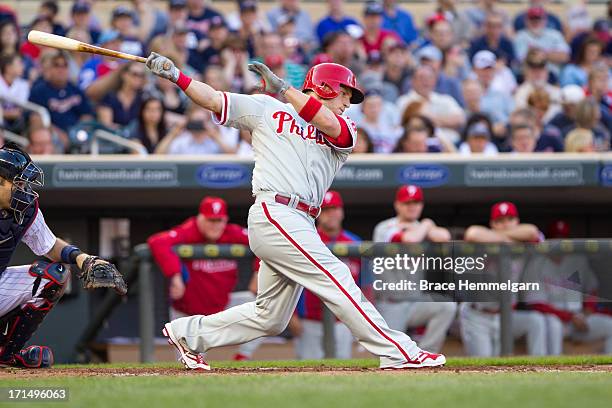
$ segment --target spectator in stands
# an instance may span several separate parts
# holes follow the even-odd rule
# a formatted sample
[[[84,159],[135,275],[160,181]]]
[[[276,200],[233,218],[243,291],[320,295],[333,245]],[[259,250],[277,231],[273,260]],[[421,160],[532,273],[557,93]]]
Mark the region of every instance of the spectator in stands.
[[[474,34],[474,28],[470,20],[464,11],[457,9],[457,0],[437,0],[437,7],[434,16],[442,16],[444,20],[448,22],[452,26],[451,36],[455,42],[463,44],[468,44]],[[434,44],[444,51],[448,48],[440,45],[442,44]]]
[[[261,20],[258,14],[258,6],[256,0],[246,0],[239,2],[239,14],[233,27],[231,21],[228,17],[228,26],[233,33],[245,43],[249,58],[255,58],[255,45],[263,31],[270,31],[268,27],[267,21]]]
[[[536,148],[536,151],[541,152],[563,152],[563,141],[561,133],[556,127],[546,125],[544,118],[550,106],[550,97],[543,88],[537,88],[529,95],[528,100],[527,107],[533,114],[535,121],[535,126],[539,129],[540,135]]]
[[[577,55],[575,63],[571,63],[566,65],[561,72],[560,79],[561,86],[572,84],[582,86],[586,86],[588,81],[588,75],[591,71],[596,63],[601,61],[603,49],[604,45],[595,37],[588,37],[581,45]]]
[[[531,49],[528,53],[523,65],[524,81],[516,90],[514,97],[514,103],[517,108],[523,108],[527,106],[527,101],[530,94],[536,89],[541,88],[549,95],[550,103],[549,111],[545,115],[544,120],[548,122],[560,109],[560,87],[548,83],[549,74],[546,55],[545,52],[539,49]]]
[[[413,291],[377,291],[377,307],[391,328],[404,332],[409,328],[426,327],[419,342],[420,347],[427,347],[431,350],[439,351],[443,345],[449,328],[456,315],[457,305],[453,302],[432,302],[430,295],[417,290]],[[373,236],[373,242],[384,243],[394,242],[403,243],[411,243],[432,242],[439,243],[448,242],[451,238],[451,234],[446,228],[437,226],[435,222],[429,218],[421,218],[424,207],[424,196],[421,188],[414,185],[402,185],[396,192],[394,204],[396,216],[378,223],[374,229]],[[425,279],[425,272],[422,268],[409,272]],[[395,274],[394,270],[387,270],[384,274]]]
[[[284,53],[288,60],[296,64],[305,65],[308,59],[307,50],[308,52],[308,46],[304,46],[296,35],[296,28],[295,19],[292,17],[283,15],[278,19],[282,20],[278,22],[278,33],[282,38]]]
[[[357,133],[358,137],[354,148],[353,149],[352,153],[373,153],[374,149],[373,144],[366,130],[362,128],[357,128]]]
[[[496,356],[500,354],[500,327],[499,302],[463,302],[460,307],[461,336],[467,353],[471,356]],[[490,228],[478,225],[470,226],[465,233],[464,240],[468,242],[485,243],[539,242],[544,238],[536,226],[531,224],[520,223],[519,214],[515,204],[508,202],[498,202],[492,206],[489,224]],[[547,350],[546,339],[545,320],[544,315],[536,311],[512,310],[512,334],[515,339],[526,335],[527,343],[527,351],[529,355],[545,355]],[[511,267],[512,275],[510,279],[517,282],[522,280],[519,275],[522,271],[522,265],[515,261]],[[485,271],[496,273],[497,268],[489,258]],[[515,295],[513,301],[514,305],[518,300]]]
[[[393,150],[393,153],[438,153],[441,151],[439,146],[428,143],[430,136],[428,130],[424,127],[409,127],[411,126],[405,128],[401,137]]]
[[[595,151],[594,137],[592,131],[588,129],[577,128],[569,132],[565,140],[565,152],[570,153],[591,153]]]
[[[112,89],[116,89],[119,82],[119,73],[118,69],[122,63],[117,59],[109,57],[102,57],[97,55],[90,58],[83,66],[79,75],[79,87],[94,103],[100,100]],[[99,38],[99,46],[113,50],[119,51],[121,44],[120,34],[117,31],[111,30],[102,32]]]
[[[595,147],[597,151],[608,151],[610,148],[610,131],[605,127],[601,121],[601,113],[595,100],[589,97],[579,103],[576,108],[576,128],[586,129],[592,131],[595,141]]]
[[[480,103],[485,112],[489,114],[496,129],[503,128],[507,123],[514,106],[513,102],[509,94],[505,94],[501,92],[494,87],[494,82],[497,72],[498,66],[496,57],[491,51],[483,50],[476,53],[472,61],[472,66],[477,80],[482,87],[483,93]]]
[[[280,0],[280,5],[268,11],[267,16],[272,31],[277,30],[279,21],[286,21],[286,17],[290,17],[294,20],[295,28],[295,35],[303,46],[305,47],[306,51],[310,51],[316,44],[316,40],[314,34],[315,31],[313,25],[310,15],[307,11],[300,7],[300,0]]]
[[[306,74],[306,70],[304,66],[293,62],[286,58],[285,50],[282,39],[279,34],[271,32],[262,34],[259,46],[257,50],[257,54],[264,62],[267,57],[276,57],[281,56],[283,59],[283,68],[285,72],[285,79],[292,85],[299,88],[303,83]],[[341,63],[340,60],[344,61],[345,55],[340,51],[336,53],[337,44],[333,44],[330,49],[339,60],[334,62]],[[349,37],[349,42],[346,44],[354,50],[354,44],[355,40]],[[257,84],[250,83],[245,85],[245,90],[247,91]],[[245,59],[244,63],[245,73],[244,77],[248,78],[247,62]],[[256,78],[251,75],[251,79]]]
[[[411,103],[416,103],[418,107],[415,112],[423,115],[431,119],[437,128],[439,128],[438,136],[445,139],[449,142],[454,143],[458,141],[459,137],[458,131],[465,122],[465,116],[463,111],[459,104],[450,96],[437,93],[434,90],[436,77],[432,68],[428,66],[419,66],[415,72],[412,81],[412,90],[407,94],[398,99],[397,104],[400,112],[404,112]]]
[[[42,155],[57,154],[53,141],[52,134],[49,128],[41,127],[33,127],[28,132],[28,139],[29,143],[27,147],[27,152],[31,155]]]
[[[402,41],[396,33],[390,30],[381,28],[384,10],[382,4],[376,1],[370,1],[366,3],[363,13],[363,23],[364,33],[360,40],[366,54],[367,55],[373,52],[385,53],[389,46]]]
[[[462,143],[460,144],[458,149],[459,153],[466,155],[475,154],[481,154],[489,156],[493,156],[498,154],[498,149],[492,141],[493,133],[491,122],[486,114],[480,113],[474,113],[469,117],[462,135]]]
[[[517,62],[514,49],[514,45],[510,39],[504,35],[504,15],[499,10],[486,15],[484,22],[483,30],[484,34],[472,41],[469,50],[470,61],[478,51],[484,50],[488,50],[495,54],[498,60],[510,67],[516,67]],[[489,2],[493,5],[493,2],[485,0],[485,3]]]
[[[360,75],[363,68],[362,63],[358,56],[357,41],[345,31],[337,31],[327,35],[322,45],[324,53],[330,58],[327,62],[333,62],[350,68],[356,75]],[[315,65],[317,61],[313,61],[311,65]]]
[[[584,31],[571,38],[570,46],[571,50],[571,60],[576,61],[580,49],[584,41],[588,38],[597,38],[604,46],[603,56],[610,55],[612,48],[612,37],[610,33],[610,27],[611,25],[608,20],[601,18],[594,22],[591,30]]]
[[[123,52],[135,55],[144,56],[145,48],[138,36],[138,31],[135,22],[134,12],[127,6],[119,5],[112,12],[110,25],[112,29],[120,33],[121,43],[119,50]]]
[[[155,97],[147,97],[141,103],[137,119],[130,124],[130,131],[129,135],[130,139],[140,142],[146,148],[149,153],[154,153],[156,148],[161,141],[168,134],[168,127],[166,123],[165,112],[164,106],[161,100]],[[173,131],[177,133],[182,126],[176,126]]]
[[[572,41],[576,36],[589,31],[593,23],[587,8],[586,0],[577,0],[567,8],[565,14],[565,37]]]
[[[248,245],[248,236],[246,228],[236,224],[228,223],[228,214],[227,203],[221,198],[208,196],[201,200],[198,214],[189,218],[180,224],[167,231],[158,232],[147,239],[152,256],[166,279],[168,279],[169,299],[171,303],[169,312],[171,320],[195,314],[210,315],[230,307],[254,300],[257,286],[255,279],[251,279],[248,290],[234,291],[239,281],[239,265],[237,260],[233,259],[182,260],[172,248],[176,245],[227,244]],[[240,346],[238,355],[233,357],[237,360],[249,359],[261,341],[256,340]]]
[[[578,104],[584,100],[586,96],[584,90],[579,85],[565,85],[561,91],[561,97],[562,111],[558,112],[550,121],[548,124],[557,128],[561,133],[564,140],[568,132],[575,128],[576,124],[576,113]]]
[[[99,122],[111,129],[121,130],[137,118],[142,102],[143,95],[142,93],[146,79],[147,74],[143,64],[135,62],[130,62],[121,67],[120,82],[117,92],[109,92],[98,105],[97,114]]]
[[[603,64],[592,70],[589,74],[586,90],[587,95],[592,97],[599,105],[600,109],[602,123],[604,123],[608,130],[612,131],[612,88],[610,85],[610,76],[608,68]]]
[[[441,15],[436,14],[427,21],[427,24],[429,36],[429,42],[443,52],[450,48],[450,47],[456,43],[456,40],[453,33],[453,28],[450,22]]]
[[[160,10],[156,5],[154,0],[131,0],[133,9],[132,14],[137,29],[136,34],[138,39],[144,44],[148,44],[151,39],[156,35],[164,32],[169,28],[168,19],[169,21],[168,13],[163,10]]]
[[[222,18],[222,16],[219,12],[208,5],[206,0],[187,0],[186,3],[188,12],[187,23],[188,27],[194,32],[199,40],[208,35],[208,31],[210,27],[210,24],[213,18]]]
[[[26,55],[20,53],[20,48],[18,28],[12,20],[8,19],[0,22],[0,57],[11,55],[21,55],[24,66],[24,78],[29,80],[32,84],[38,75],[38,71],[35,69],[31,69],[34,67],[34,63],[32,59]]]
[[[547,59],[555,73],[559,73],[559,65],[566,63],[569,59],[569,53],[570,49],[563,36],[559,31],[546,27],[546,11],[541,7],[533,7],[528,10],[527,14],[526,27],[517,33],[514,40],[514,45],[516,54],[519,60],[524,60],[528,52],[532,48],[538,48],[544,51]]]
[[[382,113],[384,101],[381,93],[379,89],[374,88],[365,91],[365,98],[361,106],[362,114],[361,118],[354,118],[357,125],[367,131],[374,146],[374,152],[379,153],[390,153],[401,135],[401,129],[397,123],[389,122]]]
[[[533,153],[535,150],[538,138],[535,128],[526,122],[524,123],[520,123],[510,126],[510,130],[511,134],[510,138],[511,150],[512,153]]]
[[[211,116],[209,112],[201,107],[192,105],[187,115],[188,120],[186,124],[183,132],[170,134],[159,143],[155,153],[162,154],[215,154],[224,153],[231,154],[235,153],[238,143],[238,129],[221,127],[212,122]]]
[[[24,103],[28,101],[30,90],[29,82],[23,78],[24,70],[24,65],[21,56],[17,54],[0,55],[0,95],[10,100],[2,100],[0,104],[0,121],[3,127],[16,133],[22,132],[26,126],[26,123],[23,109],[18,105],[11,102]]]
[[[197,51],[188,47],[188,39],[190,32],[185,23],[178,23],[168,28],[168,32],[157,36],[151,41],[150,48],[152,52],[163,53],[173,60],[174,63],[187,75],[198,78],[202,74],[188,63],[198,58]]]
[[[320,299],[313,293],[305,289],[302,294],[297,307],[298,314],[301,319],[303,330],[300,336],[296,337],[296,353],[299,359],[324,359],[323,338],[324,334],[323,319],[324,307]],[[344,229],[342,224],[344,219],[344,206],[342,198],[338,192],[331,190],[325,193],[321,206],[321,211],[317,221],[317,231],[322,241],[327,244],[338,243],[358,243],[362,240],[351,232]],[[336,319],[333,330],[334,330],[335,358],[342,359],[351,359],[354,339],[348,327]],[[347,266],[354,280],[361,288],[366,297],[371,301],[373,292],[368,286],[361,281],[361,271],[362,263],[360,257],[342,257],[341,259]]]
[[[69,81],[68,68],[68,60],[65,52],[57,50],[50,50],[45,52],[41,58],[42,78],[33,85],[30,94],[30,101],[46,108],[50,114],[54,132],[58,134],[62,144],[66,145],[68,140],[67,133],[69,129],[80,121],[93,119],[94,113],[89,101],[82,91]],[[30,126],[37,127],[42,127],[41,118],[33,114],[30,119]]]
[[[20,53],[28,57],[33,61],[37,62],[42,52],[46,47],[33,44],[26,40],[20,47]],[[53,27],[51,20],[47,17],[42,16],[38,16],[33,21],[30,26],[30,30],[35,30],[44,32],[48,33],[52,33]]]
[[[463,95],[462,95],[460,82],[456,78],[448,76],[442,71],[442,62],[443,58],[442,53],[439,49],[432,45],[427,45],[417,50],[414,57],[417,64],[420,65],[426,65],[432,68],[436,76],[436,84],[434,91],[440,94],[453,97],[458,104],[462,106],[464,105]]]
[[[405,44],[410,45],[417,40],[419,35],[418,30],[409,11],[399,7],[396,0],[382,0],[384,10],[382,28],[396,32],[401,38]]]
[[[498,1],[496,0],[480,0],[476,6],[465,9],[465,15],[469,18],[475,29],[475,32],[479,34],[486,33],[488,29],[497,29],[497,27],[487,27],[487,23],[488,17],[492,15],[499,16],[502,21],[501,33],[508,35],[512,33],[510,17],[506,11],[497,5]],[[498,55],[501,59],[501,55]],[[471,58],[474,55],[470,55]]]
[[[38,11],[38,16],[47,18],[51,21],[52,25],[52,33],[56,35],[64,36],[66,31],[66,30],[63,26],[58,20],[59,7],[58,6],[57,1],[49,0],[41,2]]]
[[[410,78],[412,74],[411,63],[411,56],[406,45],[402,43],[398,43],[393,45],[388,49],[385,61],[383,65],[382,82],[383,96],[387,102],[395,102],[400,95],[408,91],[410,84]]]
[[[224,48],[229,35],[229,31],[222,16],[215,16],[207,20],[207,40],[200,43],[206,45],[202,48],[198,48],[197,52],[190,53],[188,61],[188,65],[194,68],[197,72],[202,72],[206,66],[213,64],[218,65],[222,65],[221,54]]]
[[[165,25],[153,29],[151,36],[151,40],[158,36],[162,36],[172,29],[172,27],[182,26],[186,26],[189,32],[189,48],[195,48],[197,45],[197,37],[187,25],[188,12],[187,7],[187,0],[168,0],[168,9],[164,16],[165,20]],[[155,27],[157,25],[158,20],[156,16],[156,22]]]
[[[468,78],[471,72],[468,56],[463,47],[457,44],[456,44],[447,49],[443,54],[442,72],[448,77],[453,78],[460,82]]]
[[[340,31],[345,31],[352,35],[356,38],[360,37],[363,31],[358,21],[354,18],[346,14],[344,10],[344,0],[327,0],[328,8],[328,15],[321,19],[316,26],[316,32],[319,42],[322,44],[328,34]]]
[[[90,55],[86,53],[75,52],[69,54],[69,74],[71,82],[77,83],[82,68],[85,64],[90,58]],[[88,31],[75,27],[71,27],[66,34],[66,37],[89,44],[93,43]]]
[[[514,31],[518,33],[520,31],[525,29],[528,22],[529,16],[529,11],[536,9],[541,10],[545,9],[545,4],[549,1],[545,0],[529,0],[529,8],[524,12],[522,12],[516,15],[513,23]],[[543,17],[545,21],[545,27],[556,30],[561,33],[563,32],[563,29],[561,21],[555,14],[548,12],[544,12]]]
[[[456,152],[456,147],[453,143],[448,141],[443,137],[437,137],[437,129],[436,129],[433,122],[427,117],[422,115],[417,112],[411,112],[409,108],[405,110],[401,119],[401,123],[404,129],[424,129],[426,132],[428,137],[426,142],[427,144],[427,150],[431,152]],[[397,149],[401,141],[398,141]]]

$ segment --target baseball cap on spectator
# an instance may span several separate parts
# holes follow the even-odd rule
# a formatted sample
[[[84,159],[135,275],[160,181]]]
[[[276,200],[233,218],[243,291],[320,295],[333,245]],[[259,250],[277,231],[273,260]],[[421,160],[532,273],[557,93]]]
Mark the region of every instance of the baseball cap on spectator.
[[[190,32],[190,30],[185,23],[181,22],[177,22],[170,30],[171,34],[176,35],[186,34]]]
[[[90,3],[78,1],[73,4],[73,5],[71,9],[71,14],[80,14],[89,13],[91,9]]]
[[[368,1],[364,9],[364,15],[366,16],[377,15],[381,15],[384,13],[384,9],[382,4],[380,2],[376,1]]]
[[[257,10],[257,2],[254,0],[242,0],[244,1],[240,2],[239,7],[240,12],[255,11]]]
[[[214,16],[210,21],[210,28],[226,28],[227,26],[224,20],[221,16]]]
[[[341,196],[338,192],[331,190],[329,190],[325,195],[322,203],[321,206],[322,209],[327,208],[334,208],[338,207],[342,208],[343,206],[343,200]]]
[[[436,47],[432,45],[428,45],[421,48],[415,52],[415,58],[419,63],[424,59],[437,62],[441,62],[443,58],[442,52]]]
[[[485,137],[490,138],[491,136],[488,126],[483,122],[476,122],[471,125],[468,129],[466,133],[467,137]]]
[[[224,219],[228,218],[227,207],[227,203],[223,199],[216,197],[206,197],[200,202],[199,209],[199,213],[207,218],[220,219]]]
[[[134,16],[131,9],[126,6],[122,5],[118,5],[112,12],[112,20],[116,20],[115,19],[120,17],[127,16],[133,19],[134,19]]]
[[[98,39],[98,45],[102,46],[110,42],[112,42],[120,39],[120,34],[118,31],[114,30],[107,30],[102,32]]]
[[[404,185],[399,187],[396,193],[395,201],[400,202],[423,202],[423,192],[421,187],[413,185]]]
[[[611,39],[610,32],[610,26],[608,21],[604,19],[599,19],[594,22],[593,27],[593,31],[596,37],[602,42],[606,43]]]
[[[527,18],[530,19],[542,19],[546,16],[546,12],[544,8],[539,6],[534,6],[536,7],[530,7],[527,11]]]
[[[265,65],[271,68],[281,67],[284,63],[284,59],[283,55],[279,54],[273,54],[265,57],[264,62]]]
[[[491,209],[490,222],[503,217],[519,217],[518,211],[515,205],[511,202],[500,202],[493,205]]]
[[[574,84],[564,86],[561,90],[561,102],[564,104],[578,104],[587,97],[583,88],[579,86]]]
[[[186,8],[186,0],[169,0],[169,8],[173,9]]]
[[[488,50],[482,50],[477,52],[474,56],[472,60],[472,64],[474,68],[479,69],[492,68],[496,66],[497,59],[494,53]]]
[[[548,226],[546,238],[568,238],[570,233],[570,227],[568,222],[564,220],[555,220]]]
[[[427,27],[430,29],[437,23],[443,21],[447,21],[446,17],[441,13],[437,13],[427,18],[426,23]]]

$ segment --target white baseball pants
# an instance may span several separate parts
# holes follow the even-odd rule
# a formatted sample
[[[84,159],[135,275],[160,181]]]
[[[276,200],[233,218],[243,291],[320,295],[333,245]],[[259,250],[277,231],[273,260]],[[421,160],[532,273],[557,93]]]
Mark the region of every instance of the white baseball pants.
[[[391,329],[355,283],[347,266],[332,254],[321,240],[316,230],[314,220],[305,213],[273,201],[273,194],[260,194],[249,212],[248,225],[250,248],[262,260],[258,280],[258,293],[255,301],[234,307],[210,316],[194,316],[178,319],[172,322],[172,329],[179,340],[189,349],[195,352],[204,352],[211,348],[243,343],[265,335],[277,335],[285,329],[293,313],[303,287],[316,294],[341,321],[348,326],[355,338],[371,353],[381,357],[380,366],[387,367],[402,364],[408,360],[416,358],[419,348],[406,334]]]
[[[574,329],[573,325],[565,323],[556,316],[551,314],[546,314],[546,322],[548,346],[548,353],[552,355],[559,355],[562,353],[564,337],[569,337],[578,342],[584,342],[586,343],[601,340],[605,340],[603,353],[608,354],[612,354],[612,317],[604,314],[594,313],[585,317],[588,327],[588,331],[584,332],[580,332]]]

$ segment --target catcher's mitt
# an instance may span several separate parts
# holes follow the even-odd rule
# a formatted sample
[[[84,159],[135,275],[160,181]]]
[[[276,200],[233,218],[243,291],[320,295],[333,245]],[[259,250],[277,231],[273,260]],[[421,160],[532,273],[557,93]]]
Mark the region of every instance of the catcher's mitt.
[[[113,264],[96,256],[88,256],[84,261],[81,268],[81,273],[78,277],[83,280],[83,286],[85,289],[106,288],[112,288],[119,294],[124,296],[127,292],[127,286],[121,274]]]

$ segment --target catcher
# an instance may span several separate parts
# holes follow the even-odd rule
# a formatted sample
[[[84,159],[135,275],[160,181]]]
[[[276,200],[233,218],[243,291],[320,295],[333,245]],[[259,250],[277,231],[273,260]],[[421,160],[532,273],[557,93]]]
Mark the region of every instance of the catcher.
[[[80,276],[86,289],[101,288],[113,288],[121,295],[127,294],[127,287],[121,275],[112,264],[86,253],[56,237],[46,224],[38,203],[38,195],[32,188],[43,186],[43,174],[40,168],[34,164],[28,154],[15,144],[7,143],[0,150],[0,365],[29,368],[44,368],[53,365],[53,353],[49,347],[34,345],[24,348],[25,343],[29,340],[47,314],[61,298],[69,278],[69,268],[64,264],[75,264],[81,272]],[[36,255],[48,258],[48,260],[38,260],[29,265],[7,267],[19,241],[24,242]]]

